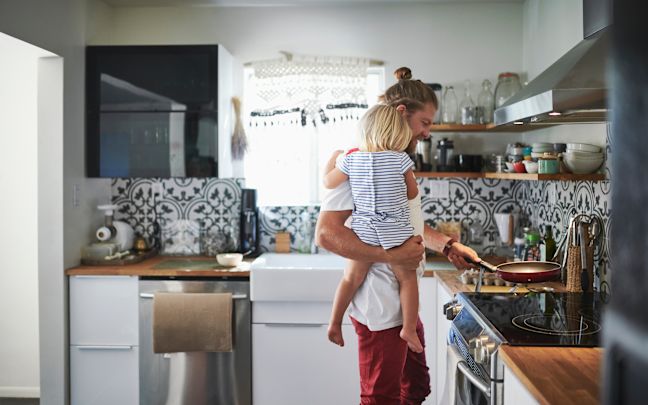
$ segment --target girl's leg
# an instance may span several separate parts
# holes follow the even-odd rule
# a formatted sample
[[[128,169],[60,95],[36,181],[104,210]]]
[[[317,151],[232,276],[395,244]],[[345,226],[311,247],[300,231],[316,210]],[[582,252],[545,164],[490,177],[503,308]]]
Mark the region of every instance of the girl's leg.
[[[423,350],[423,346],[417,335],[416,330],[418,315],[419,303],[418,280],[415,270],[396,270],[394,273],[400,284],[400,296],[403,318],[403,324],[401,332],[401,338],[407,342],[409,349],[416,353],[421,353]]]
[[[328,337],[330,341],[344,347],[344,343],[341,326],[344,314],[357,290],[365,279],[371,265],[371,263],[355,261],[349,261],[342,279],[338,285],[333,303],[332,313],[328,329]]]

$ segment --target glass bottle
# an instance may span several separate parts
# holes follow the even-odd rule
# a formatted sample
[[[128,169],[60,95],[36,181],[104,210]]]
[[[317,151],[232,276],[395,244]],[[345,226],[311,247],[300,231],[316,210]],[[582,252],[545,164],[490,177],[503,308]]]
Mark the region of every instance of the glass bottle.
[[[552,235],[552,230],[550,225],[545,225],[545,231],[542,245],[541,246],[541,261],[551,261],[556,251],[556,243]]]
[[[519,76],[515,73],[508,72],[504,72],[499,74],[498,78],[498,82],[495,89],[495,110],[501,106],[511,97],[518,91],[522,88],[519,80]]]
[[[458,108],[457,99],[454,90],[453,86],[447,86],[443,96],[442,109],[442,124],[453,124],[457,122],[457,112]]]
[[[464,95],[459,107],[461,115],[461,124],[466,125],[475,124],[475,104],[472,99],[470,92],[470,88],[471,84],[469,79],[465,81]]]
[[[479,124],[487,124],[493,122],[494,100],[494,96],[491,90],[491,82],[486,78],[482,83],[482,90],[478,96],[478,100],[477,102],[478,106],[482,107],[482,111],[483,113]]]

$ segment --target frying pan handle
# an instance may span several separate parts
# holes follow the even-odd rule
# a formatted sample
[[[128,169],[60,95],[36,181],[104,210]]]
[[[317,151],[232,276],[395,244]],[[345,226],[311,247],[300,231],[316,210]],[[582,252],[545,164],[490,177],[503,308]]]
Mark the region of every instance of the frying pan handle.
[[[472,264],[474,264],[487,271],[495,273],[498,271],[497,267],[485,261],[481,260],[478,262],[476,262],[466,257],[466,261]]]

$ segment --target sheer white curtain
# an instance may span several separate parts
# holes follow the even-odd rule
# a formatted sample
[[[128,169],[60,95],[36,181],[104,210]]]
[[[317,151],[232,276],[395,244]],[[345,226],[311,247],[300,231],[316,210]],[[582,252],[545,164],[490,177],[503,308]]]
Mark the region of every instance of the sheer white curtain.
[[[324,191],[321,182],[322,169],[334,150],[351,148],[357,145],[357,124],[369,105],[374,104],[384,85],[384,72],[382,68],[369,68],[366,60],[362,60],[359,65],[356,59],[332,58],[311,58],[305,61],[301,58],[299,66],[289,66],[277,67],[274,61],[271,70],[260,69],[258,62],[246,71],[244,120],[249,146],[244,165],[246,186],[258,190],[259,205],[274,206],[319,204]],[[342,61],[352,66],[346,69],[325,65],[322,60]],[[291,71],[285,77],[280,73]],[[332,75],[331,72],[346,73]]]

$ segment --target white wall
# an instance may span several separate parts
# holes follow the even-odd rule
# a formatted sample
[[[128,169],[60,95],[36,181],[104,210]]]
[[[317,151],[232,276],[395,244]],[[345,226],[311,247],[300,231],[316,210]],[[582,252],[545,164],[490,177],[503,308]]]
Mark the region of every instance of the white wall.
[[[0,269],[0,283],[2,290],[0,297],[0,316],[2,328],[0,341],[0,396],[17,396],[38,397],[39,392],[38,267],[38,199],[37,154],[38,138],[37,115],[37,66],[39,57],[50,55],[48,52],[6,35],[0,33],[0,55],[12,55],[0,62],[0,110],[2,114],[0,121],[0,185],[3,191],[3,197],[0,201],[0,218],[4,231],[0,233],[0,255],[2,262]]]
[[[279,50],[312,55],[361,56],[384,60],[389,84],[393,82],[391,72],[402,65],[411,67],[415,77],[427,82],[462,83],[465,78],[473,79],[474,93],[478,93],[476,83],[487,77],[494,81],[499,72],[509,70],[518,71],[522,69],[521,57],[522,35],[522,3],[518,3],[456,4],[343,5],[310,7],[243,7],[239,8],[203,7],[114,8],[106,17],[111,19],[110,23],[102,23],[102,28],[87,36],[89,44],[186,44],[221,43],[240,61],[245,62],[279,57]]]
[[[529,81],[534,78],[548,67],[579,42],[583,39],[582,0],[526,0],[524,4],[523,40],[523,69],[527,76]],[[591,143],[603,146],[606,140],[606,124],[580,124],[576,125],[566,125],[527,132],[522,138],[529,143],[542,141],[555,142],[578,142]]]
[[[81,247],[89,241],[92,229],[102,219],[93,207],[99,201],[105,201],[109,194],[109,185],[107,181],[90,180],[85,178],[84,169],[84,93],[85,0],[3,0],[0,4],[0,32],[25,41],[64,57],[64,97],[63,101],[64,161],[63,173],[64,183],[59,193],[50,197],[63,200],[53,204],[59,211],[51,214],[59,219],[64,218],[64,226],[58,226],[64,240],[64,255],[59,262],[53,262],[39,272],[39,283],[47,288],[39,292],[41,328],[40,326],[41,404],[65,404],[67,395],[67,293],[63,268],[78,264]],[[79,207],[72,207],[72,184],[79,184],[81,188]],[[18,178],[22,176],[22,166],[16,166],[9,174]],[[37,124],[35,120],[21,123],[22,127]],[[7,256],[2,256],[2,268],[9,268],[4,265]],[[12,56],[2,54],[3,63]],[[58,235],[52,235],[54,246]],[[36,148],[29,151],[35,157]],[[7,111],[2,110],[3,121]]]

